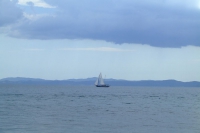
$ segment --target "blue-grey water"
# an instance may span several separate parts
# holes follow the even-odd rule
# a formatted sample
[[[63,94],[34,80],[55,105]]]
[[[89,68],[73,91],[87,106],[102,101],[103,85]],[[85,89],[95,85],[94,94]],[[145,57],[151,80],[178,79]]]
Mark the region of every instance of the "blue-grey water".
[[[58,86],[44,85],[0,85],[0,133],[78,133],[156,133],[154,132],[162,133],[200,133],[200,88],[168,88],[162,87],[158,88],[154,87],[121,87],[99,88],[91,86],[70,86],[56,85]]]

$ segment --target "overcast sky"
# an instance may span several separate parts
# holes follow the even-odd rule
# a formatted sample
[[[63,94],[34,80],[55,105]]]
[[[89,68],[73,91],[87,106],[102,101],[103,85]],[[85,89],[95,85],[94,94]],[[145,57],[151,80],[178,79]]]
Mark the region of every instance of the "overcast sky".
[[[200,81],[200,4],[200,0],[116,0],[103,0],[99,1],[95,0],[58,0],[0,0],[0,73],[0,78],[11,77],[26,77],[50,79],[59,79],[84,78],[97,76],[101,72],[108,78],[112,78],[132,80],[158,80],[173,79],[183,81]]]

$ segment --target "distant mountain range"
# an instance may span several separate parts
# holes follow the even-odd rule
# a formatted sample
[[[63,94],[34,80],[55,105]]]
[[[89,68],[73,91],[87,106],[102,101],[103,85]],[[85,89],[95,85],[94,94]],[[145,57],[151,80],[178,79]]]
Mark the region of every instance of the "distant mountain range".
[[[14,77],[13,77],[9,78],[4,78],[0,80],[0,85],[5,84],[23,84],[48,85],[88,85],[94,85],[95,82],[97,78],[95,77],[83,79],[77,79],[59,80],[47,80],[35,78]],[[133,81],[125,80],[109,79],[105,79],[103,80],[107,83],[105,84],[109,84],[112,86],[137,86],[162,87],[200,87],[200,82],[195,81],[189,82],[184,82],[173,80],[149,80]]]

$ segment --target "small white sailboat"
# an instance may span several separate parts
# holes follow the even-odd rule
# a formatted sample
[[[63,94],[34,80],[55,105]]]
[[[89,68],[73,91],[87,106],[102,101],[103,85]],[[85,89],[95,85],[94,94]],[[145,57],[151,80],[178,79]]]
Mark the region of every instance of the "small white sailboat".
[[[104,83],[104,81],[102,77],[101,73],[100,73],[98,78],[97,79],[95,83],[96,87],[109,87],[109,85]]]

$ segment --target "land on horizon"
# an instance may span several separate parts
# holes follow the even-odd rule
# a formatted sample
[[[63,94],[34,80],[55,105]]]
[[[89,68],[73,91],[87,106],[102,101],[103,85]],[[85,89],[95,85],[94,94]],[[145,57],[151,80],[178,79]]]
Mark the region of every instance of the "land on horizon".
[[[38,78],[34,78],[16,77],[8,77],[10,78],[6,78],[0,79],[0,85],[3,84],[21,84],[40,85],[48,85],[46,84],[53,85],[93,85],[97,78],[95,77],[88,78],[82,79],[76,79],[58,80],[47,80]],[[172,80],[144,80],[134,81],[119,79],[115,79],[109,78],[111,79],[104,79],[104,81],[112,86],[147,86],[151,87],[155,86],[162,87],[200,87],[200,82],[196,81],[186,82],[179,81],[171,79]]]

